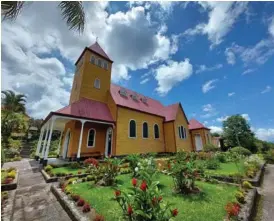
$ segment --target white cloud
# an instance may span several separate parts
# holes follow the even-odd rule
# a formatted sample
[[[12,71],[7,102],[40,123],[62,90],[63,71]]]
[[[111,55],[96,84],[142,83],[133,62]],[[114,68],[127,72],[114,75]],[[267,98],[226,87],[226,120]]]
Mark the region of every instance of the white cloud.
[[[193,71],[192,65],[189,60],[190,59],[184,59],[186,60],[180,62],[174,61],[169,61],[168,64],[164,64],[159,66],[155,69],[155,78],[158,82],[158,86],[156,90],[161,96],[165,95],[177,84],[185,80],[191,76]]]
[[[148,82],[150,79],[151,78],[143,78],[145,79],[141,80],[140,84],[144,84]]]
[[[223,39],[228,33],[231,30],[237,19],[247,8],[247,2],[199,2],[203,9],[208,12],[208,23],[202,23],[198,24],[195,28],[186,30],[184,34],[187,35],[193,35],[202,34],[208,36],[208,40],[212,43],[211,47],[215,46],[221,43]]]
[[[273,16],[269,25],[269,29],[268,27],[269,32],[272,36],[273,38],[274,36],[274,16]]]
[[[234,96],[235,94],[235,92],[230,92],[232,93],[228,93],[228,97]]]
[[[230,48],[226,48],[225,52],[227,63],[233,65],[236,63],[236,57],[232,50]]]
[[[215,85],[213,85],[214,83],[218,81],[218,79],[215,79],[211,80],[206,82],[206,83],[202,85],[202,89],[203,93],[207,93],[208,91],[213,89],[214,87],[215,89]]]
[[[211,129],[211,133],[217,133],[222,134],[223,132],[223,131],[222,127],[216,126],[209,126],[209,129]]]
[[[22,12],[14,22],[2,21],[2,90],[9,89],[28,95],[28,100],[27,107],[28,113],[32,116],[41,118],[46,116],[46,114],[68,104],[73,75],[74,63],[85,47],[91,45],[98,36],[99,43],[114,62],[112,69],[112,81],[117,82],[130,79],[129,71],[134,70],[148,68],[149,65],[162,61],[168,60],[172,54],[176,53],[177,49],[177,42],[165,35],[166,28],[164,23],[156,24],[149,15],[150,12],[142,6],[130,8],[128,11],[119,11],[112,14],[106,10],[108,2],[83,2],[86,15],[86,23],[84,33],[80,35],[76,32],[70,31],[63,20],[56,2],[34,2],[23,9]],[[52,12],[49,17],[48,11]]]
[[[203,111],[207,112],[211,112],[215,110],[211,104],[205,104],[207,105],[203,105],[202,110],[203,108]]]
[[[274,142],[274,128],[267,128],[269,129],[263,128],[259,128],[254,130],[255,132],[255,134],[259,139],[267,141],[271,141]]]
[[[229,116],[222,116],[224,117],[217,118],[216,121],[221,122],[225,121],[225,119],[226,121]]]
[[[262,94],[270,92],[272,88],[270,87],[272,86],[266,86],[266,88],[262,91],[261,92]]]
[[[251,73],[255,71],[255,69],[249,69],[245,70],[242,74],[243,75],[247,75],[245,74]]]
[[[236,54],[242,61],[245,65],[245,66],[256,63],[260,65],[263,64],[268,61],[268,59],[272,57],[274,54],[274,39],[263,39],[253,46],[246,47],[240,46],[234,43],[232,45],[230,48],[226,48],[225,53],[227,57],[227,62],[230,64],[235,64],[235,58]],[[228,55],[231,56],[229,59]]]
[[[197,68],[196,73],[200,73],[203,72],[216,70],[221,68],[224,66],[221,64],[217,64],[211,67],[207,67],[206,65],[199,65],[198,70]]]
[[[218,113],[214,107],[210,104],[205,104],[207,105],[203,105],[202,108],[202,109],[204,113],[200,116],[203,118],[209,118],[214,116],[218,114]]]
[[[248,121],[250,121],[251,120],[248,114],[241,114],[242,117]]]

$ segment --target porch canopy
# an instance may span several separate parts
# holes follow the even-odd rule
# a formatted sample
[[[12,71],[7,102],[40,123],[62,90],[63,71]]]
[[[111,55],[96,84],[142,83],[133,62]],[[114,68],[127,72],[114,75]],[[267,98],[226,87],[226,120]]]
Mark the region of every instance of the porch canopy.
[[[44,121],[41,130],[39,140],[37,146],[35,159],[38,160],[40,156],[41,158],[40,162],[46,165],[47,163],[50,144],[51,143],[52,131],[56,130],[61,132],[60,139],[58,147],[58,155],[60,151],[61,139],[66,123],[72,120],[80,121],[82,126],[81,127],[80,137],[79,142],[77,154],[77,158],[80,159],[82,140],[84,124],[87,122],[89,122],[108,125],[114,127],[114,122],[107,104],[89,99],[83,98],[82,99],[54,112],[50,112]]]

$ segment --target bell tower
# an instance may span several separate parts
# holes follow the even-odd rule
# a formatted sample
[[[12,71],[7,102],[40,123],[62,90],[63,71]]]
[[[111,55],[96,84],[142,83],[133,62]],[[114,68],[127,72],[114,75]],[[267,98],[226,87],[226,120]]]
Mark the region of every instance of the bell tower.
[[[82,98],[86,98],[102,102],[107,103],[108,95],[110,90],[111,78],[111,70],[113,61],[111,60],[98,43],[97,40],[93,45],[85,48],[75,64],[76,68],[72,87],[70,97],[70,104],[75,102]]]

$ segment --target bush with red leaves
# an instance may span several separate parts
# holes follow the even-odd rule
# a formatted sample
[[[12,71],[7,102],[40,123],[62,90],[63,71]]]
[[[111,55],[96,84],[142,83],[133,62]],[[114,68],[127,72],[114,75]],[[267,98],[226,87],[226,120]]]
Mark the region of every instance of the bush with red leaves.
[[[98,214],[96,214],[96,216],[94,220],[95,221],[105,221],[105,219],[102,215]]]
[[[77,206],[81,207],[82,206],[86,203],[85,202],[83,199],[79,199],[77,202]]]
[[[75,194],[74,194],[71,196],[73,201],[77,202],[80,198],[80,196]]]
[[[232,202],[228,203],[225,207],[225,209],[227,213],[229,218],[232,217],[234,217],[238,215],[240,211],[240,205],[237,203],[230,203]]]
[[[98,160],[97,160],[94,158],[89,158],[85,160],[84,163],[85,166],[94,165],[92,166],[98,167],[99,163]]]
[[[91,209],[89,204],[87,202],[83,207],[82,211],[85,213],[89,212]]]
[[[13,182],[13,178],[5,178],[4,182],[2,183],[7,184],[8,184]]]

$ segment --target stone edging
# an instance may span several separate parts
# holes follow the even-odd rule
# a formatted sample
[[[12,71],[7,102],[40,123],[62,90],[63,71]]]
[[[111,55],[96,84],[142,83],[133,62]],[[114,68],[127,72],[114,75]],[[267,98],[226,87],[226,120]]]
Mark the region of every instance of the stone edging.
[[[260,169],[257,173],[255,177],[251,179],[243,179],[243,181],[247,181],[251,183],[254,186],[259,187],[261,183],[263,176],[265,168],[266,163],[262,164]]]
[[[242,205],[240,212],[238,216],[238,220],[245,221],[251,221],[252,219],[253,213],[255,209],[257,197],[258,197],[258,193],[256,188],[254,188],[249,190],[245,198],[245,204]]]
[[[93,209],[91,209],[91,211],[87,213],[84,213],[79,210],[73,201],[69,199],[69,197],[58,188],[54,185],[52,185],[51,188],[52,193],[53,193],[63,208],[67,213],[72,220],[73,221],[90,221],[93,214],[94,216],[95,214],[95,210]]]
[[[8,192],[8,196],[7,203],[6,207],[3,210],[5,211],[2,211],[3,213],[1,217],[1,220],[4,221],[10,221],[11,219],[12,218],[15,199],[15,194],[16,190],[15,190]]]
[[[6,184],[2,184],[1,187],[1,191],[6,191],[13,190],[17,188],[18,179],[19,175],[19,171],[17,169],[16,171],[16,175],[12,183]]]

